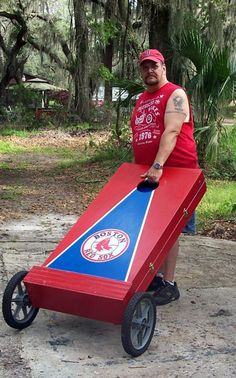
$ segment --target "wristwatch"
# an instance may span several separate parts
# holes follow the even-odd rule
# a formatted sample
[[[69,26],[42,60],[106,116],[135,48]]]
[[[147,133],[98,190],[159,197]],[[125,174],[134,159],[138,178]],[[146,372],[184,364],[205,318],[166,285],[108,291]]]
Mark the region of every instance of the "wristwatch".
[[[153,164],[153,167],[158,170],[159,170],[163,169],[163,165],[161,165],[161,164],[157,162]]]

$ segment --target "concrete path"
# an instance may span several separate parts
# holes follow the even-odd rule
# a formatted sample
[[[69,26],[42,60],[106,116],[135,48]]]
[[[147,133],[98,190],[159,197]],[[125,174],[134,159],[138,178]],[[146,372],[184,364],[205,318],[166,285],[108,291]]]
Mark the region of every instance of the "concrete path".
[[[63,314],[41,310],[32,325],[20,332],[7,326],[0,313],[0,378],[49,378],[99,377],[108,378],[140,377],[179,378],[236,377],[236,243],[228,241],[196,236],[182,236],[181,241],[181,252],[178,262],[177,279],[181,292],[180,300],[166,306],[158,307],[157,324],[151,344],[146,353],[136,359],[129,356],[124,352],[120,339],[120,327],[105,323]],[[29,269],[34,265],[40,265],[54,248],[74,222],[77,217],[51,214],[43,217],[35,217],[2,225],[0,229],[0,268],[1,272],[0,289],[0,301],[6,284],[13,274],[20,270]]]

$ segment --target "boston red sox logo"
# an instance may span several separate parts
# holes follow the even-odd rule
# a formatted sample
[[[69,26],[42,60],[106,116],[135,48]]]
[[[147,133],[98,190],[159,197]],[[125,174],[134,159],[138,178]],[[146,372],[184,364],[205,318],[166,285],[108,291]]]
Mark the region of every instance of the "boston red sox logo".
[[[81,247],[81,253],[84,258],[90,261],[97,262],[106,262],[114,259],[122,255],[127,249],[129,245],[130,241],[129,236],[123,231],[115,229],[105,229],[107,230],[102,230],[95,233],[89,236],[83,243]]]

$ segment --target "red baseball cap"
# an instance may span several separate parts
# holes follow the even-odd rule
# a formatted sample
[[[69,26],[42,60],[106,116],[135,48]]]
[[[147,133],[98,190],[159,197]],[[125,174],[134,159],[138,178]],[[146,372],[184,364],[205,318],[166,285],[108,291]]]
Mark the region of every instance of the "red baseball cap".
[[[165,60],[163,56],[158,50],[154,49],[149,49],[142,52],[139,57],[139,65],[140,65],[146,60],[150,60],[155,62],[159,62],[160,60],[163,64]]]

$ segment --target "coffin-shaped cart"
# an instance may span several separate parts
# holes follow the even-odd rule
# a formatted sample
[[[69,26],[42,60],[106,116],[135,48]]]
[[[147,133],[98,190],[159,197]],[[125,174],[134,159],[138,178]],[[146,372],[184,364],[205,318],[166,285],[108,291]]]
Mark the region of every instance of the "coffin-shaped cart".
[[[206,187],[202,171],[198,169],[172,168],[165,168],[159,184],[155,185],[140,180],[140,175],[147,170],[146,166],[124,163],[118,170],[56,248],[41,266],[34,266],[29,272],[23,271],[16,273],[8,283],[3,296],[3,316],[8,325],[14,328],[23,329],[30,325],[37,314],[39,308],[62,312],[121,325],[121,337],[123,346],[126,352],[134,356],[141,355],[148,347],[152,338],[156,321],[156,307],[151,293],[147,289],[166,256],[204,194]]]

